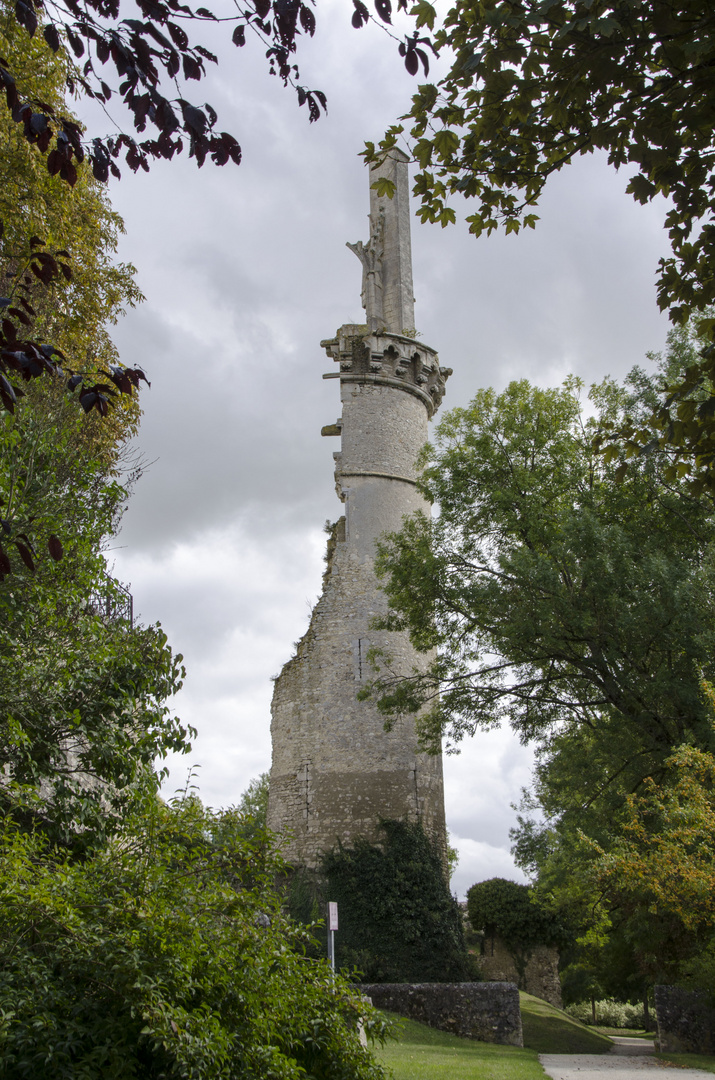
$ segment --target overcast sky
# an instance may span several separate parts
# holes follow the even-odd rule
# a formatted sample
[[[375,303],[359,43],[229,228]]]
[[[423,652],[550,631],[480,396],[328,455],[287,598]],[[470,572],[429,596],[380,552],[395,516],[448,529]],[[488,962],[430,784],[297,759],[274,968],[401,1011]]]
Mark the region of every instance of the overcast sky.
[[[342,512],[333,485],[333,440],[320,438],[320,428],[340,415],[338,383],[320,379],[332,366],[318,344],[344,322],[362,322],[360,265],[344,243],[367,238],[368,177],[357,154],[406,108],[415,83],[401,65],[395,44],[373,27],[352,31],[348,0],[317,0],[318,33],[301,47],[301,82],[328,93],[328,115],[312,126],[292,94],[266,73],[262,52],[209,40],[221,58],[207,83],[190,84],[195,101],[208,100],[219,112],[219,128],[234,133],[244,149],[243,165],[197,169],[185,156],[112,185],[112,199],[128,227],[120,256],[136,265],[147,303],[124,319],[114,334],[125,363],[143,365],[153,385],[142,397],[144,416],[138,445],[150,467],[138,485],[111,557],[118,577],[130,584],[142,622],[161,621],[175,650],[184,653],[188,677],[174,708],[199,731],[190,756],[171,761],[170,791],[183,784],[190,764],[198,765],[201,796],[214,807],[235,804],[251,778],[270,767],[270,678],[278,673],[305,629],[320,587],[325,539],[322,525]],[[425,342],[439,350],[441,363],[454,369],[442,410],[467,403],[479,388],[525,377],[546,387],[575,372],[589,382],[622,374],[664,343],[668,323],[656,310],[654,282],[657,259],[668,250],[662,227],[663,206],[639,207],[624,193],[626,178],[592,156],[561,172],[547,190],[535,233],[475,240],[461,223],[445,230],[412,222],[417,325]],[[460,896],[472,882],[496,875],[521,878],[508,853],[514,802],[529,779],[531,754],[506,731],[481,735],[445,762],[447,821],[461,860],[452,886]]]

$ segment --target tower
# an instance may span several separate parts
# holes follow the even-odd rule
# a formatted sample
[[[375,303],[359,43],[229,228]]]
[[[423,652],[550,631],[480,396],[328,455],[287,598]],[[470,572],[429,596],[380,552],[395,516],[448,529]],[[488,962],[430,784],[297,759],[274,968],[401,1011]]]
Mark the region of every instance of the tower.
[[[322,594],[313,612],[308,630],[276,681],[272,706],[273,755],[269,786],[268,827],[282,838],[282,853],[294,865],[315,867],[322,853],[359,836],[377,840],[380,818],[419,820],[439,850],[447,852],[441,757],[418,753],[414,719],[400,718],[389,733],[373,703],[356,700],[359,689],[373,675],[367,656],[371,646],[386,650],[394,669],[407,675],[427,662],[410,644],[407,634],[375,632],[372,620],[386,612],[388,602],[379,587],[374,567],[375,541],[383,533],[400,529],[404,517],[428,506],[416,487],[416,459],[427,438],[427,423],[440,404],[450,369],[440,367],[436,352],[415,338],[410,234],[408,160],[401,150],[393,150],[382,166],[370,173],[371,181],[384,176],[395,184],[392,200],[370,190],[369,241],[349,245],[363,264],[362,295],[367,325],[344,324],[323,346],[339,368],[323,377],[340,381],[342,416],[322,433],[341,437],[341,450],[334,454],[336,490],[346,509],[332,531]]]

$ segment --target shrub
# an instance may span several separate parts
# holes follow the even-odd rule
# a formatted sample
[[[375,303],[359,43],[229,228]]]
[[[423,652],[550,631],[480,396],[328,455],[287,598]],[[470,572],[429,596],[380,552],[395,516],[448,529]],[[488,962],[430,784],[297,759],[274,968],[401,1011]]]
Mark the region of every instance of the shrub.
[[[569,1015],[585,1024],[590,1025],[594,1024],[593,1015],[595,1006],[596,1025],[606,1027],[637,1030],[643,1030],[646,1026],[646,1021],[643,1005],[620,1002],[613,999],[604,999],[595,1002],[593,1007],[591,1001],[585,1001],[567,1006],[565,1011]]]
[[[367,982],[470,981],[476,977],[465,947],[459,906],[450,893],[442,862],[432,846],[421,825],[395,820],[385,820],[380,825],[386,837],[382,848],[359,839],[351,847],[340,845],[324,857],[322,867],[329,899],[339,903],[340,928],[336,936],[336,961],[341,968],[356,967]]]
[[[358,1041],[357,1022],[365,1014],[367,1031],[379,1037],[383,1029],[376,1013],[359,1000],[344,979],[333,979],[327,963],[305,957],[307,933],[284,918],[273,882],[280,865],[263,844],[253,844],[240,835],[242,818],[234,812],[211,813],[195,799],[185,798],[170,806],[155,802],[126,823],[119,839],[78,862],[37,834],[24,833],[6,821],[0,835],[0,1076],[5,1080],[51,1075],[54,1080],[173,1080],[204,1077],[219,1080],[379,1080],[384,1073]]]
[[[537,945],[559,945],[565,937],[565,930],[557,914],[536,900],[531,887],[505,879],[495,878],[474,884],[467,892],[467,909],[470,922],[475,931],[483,931],[487,938],[500,937],[513,957],[518,971],[522,977],[531,952]]]

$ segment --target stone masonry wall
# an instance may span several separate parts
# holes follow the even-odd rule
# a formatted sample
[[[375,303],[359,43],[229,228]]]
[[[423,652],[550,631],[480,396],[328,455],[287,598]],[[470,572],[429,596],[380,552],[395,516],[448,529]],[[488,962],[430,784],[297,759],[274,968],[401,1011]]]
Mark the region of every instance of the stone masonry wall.
[[[662,1053],[688,1053],[711,1054],[715,1053],[715,1011],[709,1002],[705,994],[686,990],[673,986],[657,985],[654,989],[659,1048]]]
[[[421,398],[398,389],[347,381],[343,386],[342,451],[336,458],[336,484],[347,509],[344,521],[336,529],[331,563],[307,632],[276,682],[272,707],[273,757],[269,791],[268,826],[282,837],[282,854],[294,864],[315,866],[323,852],[359,836],[377,840],[379,818],[420,820],[440,851],[447,854],[441,757],[419,753],[413,718],[398,719],[390,733],[384,731],[384,719],[371,702],[357,701],[357,691],[375,674],[368,661],[370,647],[386,649],[393,669],[407,674],[430,659],[416,653],[405,634],[377,633],[370,624],[388,608],[374,570],[374,543],[383,532],[400,528],[404,515],[428,508],[414,484],[416,457],[427,436],[427,412]]]
[[[512,955],[499,936],[485,940],[485,953],[477,958],[482,978],[491,982],[514,982],[523,991],[546,1001],[558,1008],[562,1008],[561,988],[558,969],[559,963],[559,954],[556,948],[545,946],[537,946],[532,950],[526,963],[523,977],[520,976]]]
[[[342,415],[322,433],[341,436],[341,450],[334,455],[336,490],[346,510],[332,538],[329,570],[307,631],[276,681],[272,706],[273,755],[269,786],[268,827],[280,836],[283,855],[296,866],[316,867],[323,852],[359,836],[377,840],[380,818],[420,820],[447,864],[441,757],[420,754],[413,717],[398,719],[388,733],[374,703],[356,700],[358,691],[375,675],[367,656],[372,648],[386,651],[390,671],[405,676],[424,669],[431,659],[412,650],[407,634],[377,632],[372,623],[388,610],[374,570],[375,543],[383,533],[400,530],[405,515],[429,510],[416,487],[416,460],[427,438],[427,424],[442,400],[451,369],[440,367],[436,351],[415,338],[411,257],[408,156],[395,149],[371,175],[394,181],[394,198],[387,198],[370,187],[370,239],[348,244],[361,263],[365,324],[345,324],[323,346],[338,368],[324,377],[339,379]]]
[[[377,1007],[457,1035],[485,1042],[523,1046],[523,1038],[518,989],[513,983],[491,983],[419,984],[364,984],[359,988]]]

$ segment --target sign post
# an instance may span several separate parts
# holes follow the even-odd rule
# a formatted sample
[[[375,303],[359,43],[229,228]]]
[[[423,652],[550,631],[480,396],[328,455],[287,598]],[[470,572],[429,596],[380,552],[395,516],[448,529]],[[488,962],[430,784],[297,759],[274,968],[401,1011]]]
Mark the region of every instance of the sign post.
[[[333,973],[335,970],[335,944],[334,935],[338,928],[338,906],[337,902],[328,902],[328,955]]]

